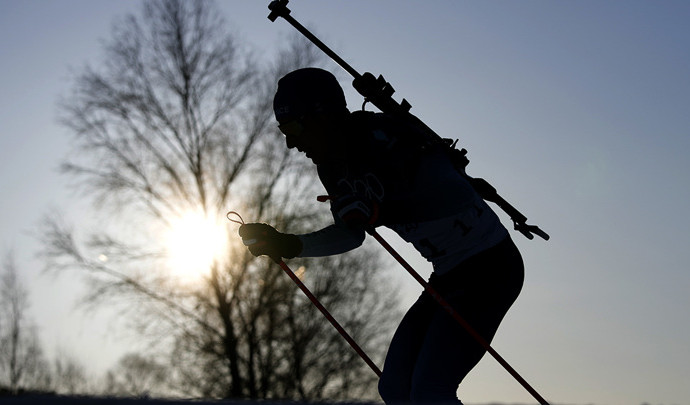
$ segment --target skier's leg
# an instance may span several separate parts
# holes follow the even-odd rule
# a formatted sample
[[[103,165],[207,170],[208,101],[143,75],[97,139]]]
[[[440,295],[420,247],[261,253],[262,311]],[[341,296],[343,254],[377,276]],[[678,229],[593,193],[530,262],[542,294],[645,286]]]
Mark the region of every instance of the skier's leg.
[[[410,401],[411,381],[417,359],[417,355],[424,341],[427,328],[437,304],[424,292],[407,312],[396,331],[389,347],[378,386],[381,397],[387,404]]]
[[[460,315],[488,342],[492,340],[504,316],[519,294],[522,285],[524,272],[521,258],[512,241],[508,240],[497,246],[469,259],[458,268],[459,272],[451,275],[438,277],[432,283]],[[418,356],[412,379],[411,400],[415,402],[458,401],[456,393],[459,384],[470,371],[481,359],[486,351],[464,328],[443,309],[437,305]]]
[[[459,401],[456,393],[460,383],[464,378],[479,362],[486,351],[462,326],[442,309],[438,309],[434,314],[424,342],[419,352],[418,358],[412,379],[410,397],[413,402],[442,402],[455,403]],[[494,323],[495,327],[479,327],[474,316],[472,320],[468,320],[487,342],[490,342],[500,321]],[[455,307],[466,304],[465,300],[450,296],[446,300]],[[468,313],[463,311],[462,315],[466,318],[470,317]]]

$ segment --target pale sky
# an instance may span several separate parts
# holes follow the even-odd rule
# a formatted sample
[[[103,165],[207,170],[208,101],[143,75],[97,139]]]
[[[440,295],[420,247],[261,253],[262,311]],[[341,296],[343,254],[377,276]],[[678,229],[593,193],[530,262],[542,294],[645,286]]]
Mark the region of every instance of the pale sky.
[[[442,136],[456,138],[469,150],[469,174],[489,179],[509,201],[552,236],[551,241],[529,240],[512,233],[523,253],[527,274],[523,293],[508,314],[492,346],[551,403],[616,405],[659,404],[690,404],[690,324],[687,313],[690,308],[690,178],[690,1],[420,1],[396,0],[331,2],[294,0],[289,5],[294,17],[312,29],[359,72],[383,74],[396,90],[395,99],[407,98],[415,114]],[[71,311],[81,288],[73,279],[42,277],[36,235],[38,219],[49,212],[60,212],[77,223],[83,206],[66,188],[67,181],[55,171],[69,150],[68,133],[56,121],[56,100],[69,89],[70,70],[79,70],[85,63],[98,64],[102,39],[108,38],[113,19],[139,9],[139,1],[69,0],[0,0],[0,252],[14,249],[19,270],[32,291],[32,315],[39,325],[42,340],[49,352],[66,352],[99,371],[110,367],[131,343],[101,314],[85,315]],[[466,403],[533,403],[534,399],[491,358],[487,356],[460,387],[460,398]],[[258,49],[268,52],[293,29],[283,20],[272,23],[266,18],[268,1],[221,1],[221,8],[239,35]],[[425,276],[430,269],[412,250],[385,233]],[[421,289],[400,268],[407,306]],[[346,93],[354,110],[361,100],[349,88]]]

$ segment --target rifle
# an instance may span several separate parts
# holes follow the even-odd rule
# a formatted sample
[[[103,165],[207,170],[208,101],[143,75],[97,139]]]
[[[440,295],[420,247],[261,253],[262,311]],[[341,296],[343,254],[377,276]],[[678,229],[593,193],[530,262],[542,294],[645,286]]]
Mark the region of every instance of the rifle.
[[[273,0],[268,7],[270,11],[268,19],[273,22],[279,17],[283,18],[345,70],[353,76],[352,86],[364,97],[363,109],[369,101],[381,111],[391,115],[415,128],[422,137],[422,143],[429,146],[439,145],[447,149],[455,167],[469,182],[475,190],[483,199],[494,203],[509,215],[514,225],[514,229],[521,233],[530,240],[534,238],[533,233],[547,241],[551,237],[536,225],[529,225],[525,216],[498,194],[497,190],[483,178],[474,178],[466,174],[466,168],[469,163],[466,149],[457,149],[457,140],[442,138],[417,117],[410,113],[411,105],[405,98],[399,103],[392,98],[395,91],[392,85],[386,81],[382,75],[375,77],[372,73],[366,72],[362,75],[290,15],[290,11],[287,7],[289,0]]]

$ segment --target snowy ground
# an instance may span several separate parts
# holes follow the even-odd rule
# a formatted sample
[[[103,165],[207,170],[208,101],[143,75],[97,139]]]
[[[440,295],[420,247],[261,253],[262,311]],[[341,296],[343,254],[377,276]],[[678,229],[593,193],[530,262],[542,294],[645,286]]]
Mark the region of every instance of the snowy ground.
[[[299,405],[304,403],[293,401],[249,401],[235,400],[231,401],[211,400],[169,400],[138,398],[113,398],[91,397],[54,396],[46,395],[23,395],[21,396],[0,396],[0,404],[5,405],[95,405],[137,405],[141,404],[150,405],[189,405],[187,404],[202,405],[206,404],[213,405],[251,405]],[[374,405],[374,403],[354,403],[334,402],[333,405]],[[310,403],[316,405],[329,405],[329,403],[322,403]]]

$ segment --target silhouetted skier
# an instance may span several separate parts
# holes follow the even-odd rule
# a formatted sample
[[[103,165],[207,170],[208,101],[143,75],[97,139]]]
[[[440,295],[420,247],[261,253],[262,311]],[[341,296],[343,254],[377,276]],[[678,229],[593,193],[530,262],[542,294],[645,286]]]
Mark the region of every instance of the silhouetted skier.
[[[318,68],[305,68],[289,73],[280,80],[274,102],[274,112],[288,147],[304,152],[317,166],[319,177],[329,195],[334,223],[324,229],[301,235],[281,233],[266,224],[246,224],[240,227],[240,234],[253,255],[268,255],[274,258],[312,257],[340,254],[362,245],[367,227],[387,226],[413,245],[431,263],[434,270],[429,282],[487,342],[491,341],[501,321],[521,290],[524,272],[521,255],[496,215],[453,165],[445,147],[421,147],[415,142],[414,129],[383,113],[349,112],[342,89],[333,75]],[[459,402],[455,393],[461,382],[487,351],[424,291],[401,321],[389,347],[379,385],[379,392],[386,403],[405,402]]]

